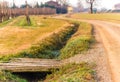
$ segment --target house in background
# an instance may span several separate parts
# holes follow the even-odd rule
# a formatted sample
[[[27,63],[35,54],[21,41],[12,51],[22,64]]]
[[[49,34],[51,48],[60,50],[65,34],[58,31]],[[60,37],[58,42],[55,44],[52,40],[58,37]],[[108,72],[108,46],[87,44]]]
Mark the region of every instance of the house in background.
[[[49,1],[45,3],[48,7],[52,7],[56,9],[56,13],[58,14],[63,13],[61,14],[67,13],[67,6],[66,5],[62,5],[60,4],[56,1],[50,0],[52,1]]]
[[[72,6],[68,6],[67,9],[68,14],[69,13],[73,13],[73,7]]]
[[[45,3],[45,4],[49,6],[57,8],[62,6],[58,3],[59,2],[53,1],[52,0]]]

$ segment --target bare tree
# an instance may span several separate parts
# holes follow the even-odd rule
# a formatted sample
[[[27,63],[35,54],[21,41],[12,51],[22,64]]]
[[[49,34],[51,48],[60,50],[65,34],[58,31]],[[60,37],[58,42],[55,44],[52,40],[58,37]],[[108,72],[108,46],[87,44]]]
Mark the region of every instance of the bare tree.
[[[0,24],[2,21],[2,4],[0,2]]]
[[[77,7],[79,12],[83,11],[84,8],[82,4],[81,0],[78,0]]]
[[[69,0],[56,0],[56,3],[57,1],[60,5],[60,13],[67,13],[67,8],[69,4]]]
[[[8,10],[7,12],[8,8],[8,2],[3,0],[4,1],[0,3],[1,5],[1,13],[2,23],[3,21],[8,19]]]
[[[95,1],[96,0],[86,0],[86,2],[90,4],[90,12],[92,15],[93,11],[93,5]]]
[[[55,1],[62,5],[68,5],[69,1],[70,0],[57,0]]]

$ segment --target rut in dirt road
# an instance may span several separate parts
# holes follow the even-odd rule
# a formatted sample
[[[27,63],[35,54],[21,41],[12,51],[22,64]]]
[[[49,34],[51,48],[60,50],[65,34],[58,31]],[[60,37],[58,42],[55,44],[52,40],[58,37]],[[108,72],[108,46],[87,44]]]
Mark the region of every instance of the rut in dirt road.
[[[107,52],[108,56],[109,63],[111,71],[113,81],[116,82],[120,82],[120,24],[119,24],[108,22],[96,20],[80,20],[83,21],[88,22],[92,24],[93,24],[100,34],[102,40],[105,48]]]

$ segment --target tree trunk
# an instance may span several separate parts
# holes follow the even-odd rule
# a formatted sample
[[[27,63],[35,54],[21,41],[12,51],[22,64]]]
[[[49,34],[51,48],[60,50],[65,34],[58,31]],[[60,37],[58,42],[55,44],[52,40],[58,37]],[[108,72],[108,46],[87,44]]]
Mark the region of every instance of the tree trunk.
[[[26,0],[26,20],[28,25],[32,24],[31,23],[31,22],[29,15],[29,8]]]
[[[91,3],[90,10],[91,14],[93,14],[93,3]]]
[[[0,13],[0,23],[2,23],[2,13]]]
[[[29,15],[26,15],[27,24],[30,25],[31,23]]]

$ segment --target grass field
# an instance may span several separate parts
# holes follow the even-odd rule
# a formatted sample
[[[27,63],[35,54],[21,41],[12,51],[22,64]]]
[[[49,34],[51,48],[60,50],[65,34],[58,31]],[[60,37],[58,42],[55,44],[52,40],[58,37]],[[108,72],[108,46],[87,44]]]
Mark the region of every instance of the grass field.
[[[118,13],[110,13],[96,14],[83,14],[77,13],[79,14],[74,14],[70,17],[75,18],[84,19],[88,19],[101,20],[109,21],[113,22],[120,23],[120,14]]]
[[[1,23],[0,25],[4,25],[0,30],[0,54],[2,55],[12,53],[19,52],[17,51],[23,50],[31,46],[31,44],[33,44],[40,40],[41,39],[47,36],[51,33],[56,31],[60,28],[66,26],[70,25],[69,24],[67,21],[54,19],[50,18],[43,19],[45,18],[38,16],[33,16],[32,15],[31,20],[32,25],[31,26],[27,26],[23,25],[25,24],[25,18],[23,17],[19,17],[15,19],[13,19],[13,20],[6,23]]]

